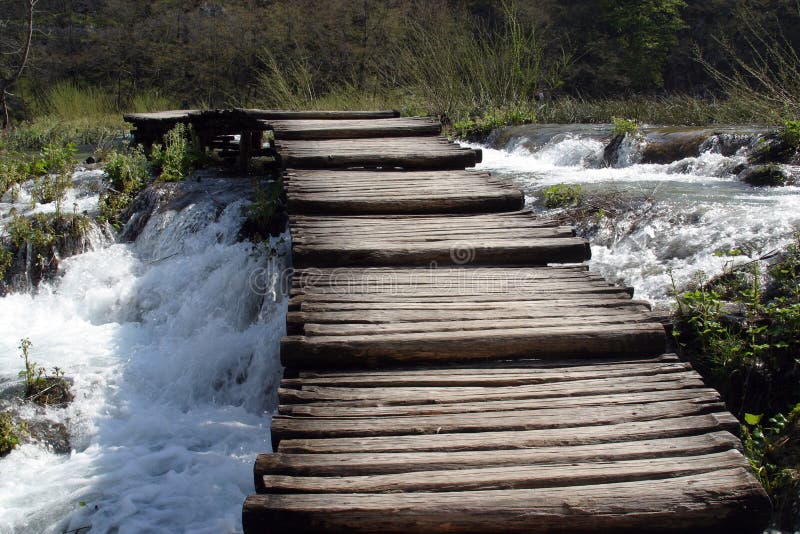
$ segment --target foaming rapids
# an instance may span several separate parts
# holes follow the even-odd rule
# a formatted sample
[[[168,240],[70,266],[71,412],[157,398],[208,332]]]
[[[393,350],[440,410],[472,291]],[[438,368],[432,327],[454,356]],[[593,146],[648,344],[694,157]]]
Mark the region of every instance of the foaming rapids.
[[[754,188],[737,180],[735,172],[747,159],[748,152],[757,140],[757,131],[691,132],[660,129],[637,138],[626,137],[610,161],[606,148],[611,137],[610,127],[579,125],[544,125],[523,127],[495,135],[483,149],[483,162],[478,168],[511,178],[525,192],[528,205],[543,216],[558,215],[558,211],[543,208],[544,188],[561,183],[580,184],[584,194],[611,196],[622,209],[612,218],[597,215],[597,220],[579,227],[592,241],[591,268],[611,279],[635,287],[637,298],[648,299],[661,308],[669,305],[673,278],[680,289],[701,276],[716,274],[724,268],[749,258],[727,254],[735,248],[756,257],[787,245],[800,228],[800,187]],[[663,149],[654,143],[665,138],[673,144]],[[664,163],[641,163],[662,158]],[[679,154],[678,159],[670,160],[671,153]]]
[[[269,412],[275,408],[280,369],[278,354],[280,336],[284,335],[287,304],[279,287],[289,244],[287,235],[257,246],[239,240],[245,198],[220,200],[217,194],[197,195],[179,207],[164,206],[153,214],[135,244],[113,244],[64,260],[57,280],[42,286],[36,294],[12,294],[0,300],[0,369],[6,386],[14,382],[22,363],[17,346],[23,336],[33,341],[32,358],[42,365],[61,367],[74,381],[75,402],[63,409],[23,407],[22,417],[43,417],[67,425],[73,451],[67,455],[55,454],[42,445],[24,444],[0,461],[0,532],[63,532],[90,526],[92,532],[234,532],[240,530],[241,503],[252,488],[252,463],[257,453],[269,450]],[[224,189],[224,181],[204,180],[203,187]]]

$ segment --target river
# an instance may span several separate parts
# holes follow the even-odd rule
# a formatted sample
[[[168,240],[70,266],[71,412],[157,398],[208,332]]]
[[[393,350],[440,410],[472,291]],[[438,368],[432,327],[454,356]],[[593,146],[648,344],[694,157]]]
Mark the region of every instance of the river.
[[[665,308],[671,305],[671,272],[679,288],[684,288],[700,277],[713,275],[730,265],[767,254],[790,243],[800,228],[800,188],[793,186],[756,188],[738,181],[733,172],[744,161],[758,134],[752,128],[720,129],[725,135],[737,136],[741,147],[728,155],[722,155],[718,136],[709,137],[688,150],[697,154],[661,164],[640,163],[648,142],[664,142],[664,132],[671,133],[669,129],[654,129],[642,139],[624,144],[614,166],[602,166],[603,152],[611,132],[610,126],[580,125],[529,125],[498,132],[483,147],[483,161],[478,168],[510,179],[524,191],[529,207],[545,216],[549,213],[542,205],[544,187],[558,183],[579,184],[584,193],[603,192],[630,199],[631,210],[601,225],[597,231],[590,233],[592,256],[588,266],[613,281],[634,287],[636,298],[649,299],[656,307]],[[744,255],[730,255],[732,250],[740,250]]]
[[[240,509],[245,496],[253,490],[252,467],[255,454],[269,450],[269,413],[273,410],[280,371],[278,360],[279,341],[285,330],[286,301],[273,285],[287,265],[288,235],[256,247],[237,238],[247,200],[246,183],[208,177],[201,182],[188,182],[154,213],[135,243],[113,243],[95,231],[90,251],[64,260],[57,278],[40,286],[36,293],[14,293],[0,299],[0,401],[8,406],[19,393],[20,338],[31,339],[33,360],[47,367],[60,366],[74,382],[75,401],[66,408],[16,407],[22,417],[64,425],[70,436],[71,453],[60,454],[41,443],[25,443],[0,461],[0,532],[85,532],[90,525],[93,532],[234,532],[240,530]],[[642,164],[643,141],[632,141],[623,146],[614,166],[604,167],[599,163],[611,129],[592,126],[524,127],[493,136],[485,147],[482,169],[510,178],[525,191],[530,208],[547,215],[541,204],[542,188],[557,183],[581,184],[585,192],[610,191],[631,200],[632,210],[592,232],[592,269],[635,289],[637,297],[668,307],[671,269],[679,286],[687,284],[701,271],[712,274],[740,258],[726,253],[736,248],[758,255],[787,244],[800,226],[800,187],[754,188],[738,182],[730,172],[746,157],[746,148],[725,156],[716,144],[704,141],[699,154],[663,164]],[[65,206],[96,210],[98,172],[77,172]],[[23,192],[15,203],[0,203],[1,215],[13,208],[29,212],[30,198]]]

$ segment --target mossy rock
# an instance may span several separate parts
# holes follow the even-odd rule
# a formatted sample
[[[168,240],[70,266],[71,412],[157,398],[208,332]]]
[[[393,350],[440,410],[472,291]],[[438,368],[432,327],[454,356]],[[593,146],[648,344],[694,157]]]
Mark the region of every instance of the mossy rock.
[[[772,187],[790,185],[794,183],[794,179],[790,176],[778,165],[753,165],[747,167],[738,174],[741,181],[750,185],[759,187],[766,186]]]
[[[789,141],[779,133],[770,133],[760,137],[756,143],[751,154],[748,159],[750,164],[788,163],[794,158],[797,151],[797,145]]]

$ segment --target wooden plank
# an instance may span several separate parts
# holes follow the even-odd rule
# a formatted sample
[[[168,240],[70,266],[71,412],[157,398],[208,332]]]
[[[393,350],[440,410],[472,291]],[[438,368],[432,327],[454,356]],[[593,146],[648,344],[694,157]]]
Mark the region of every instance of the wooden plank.
[[[567,263],[584,261],[590,257],[590,249],[586,240],[582,238],[515,238],[465,243],[457,239],[443,240],[438,243],[414,242],[382,245],[359,242],[355,234],[350,242],[344,242],[339,245],[303,245],[293,246],[293,263],[299,267],[307,267],[316,265],[331,266],[388,265],[429,265],[433,263],[449,265],[469,263],[473,265],[506,264],[523,264],[544,265],[548,263]],[[460,255],[464,253],[467,260],[461,262]]]
[[[598,411],[597,406],[578,406],[566,412],[562,409],[529,409],[510,412],[491,412],[402,416],[386,416],[373,419],[353,418],[318,418],[275,416],[272,422],[273,442],[279,442],[284,439],[389,436],[400,436],[410,434],[446,434],[516,430],[520,431],[549,428],[562,428],[578,426],[599,426],[632,421],[657,420],[662,417],[674,417],[716,412],[724,409],[717,394],[700,391],[695,398],[633,405],[610,406]]]
[[[412,333],[440,332],[481,331],[516,329],[534,329],[556,327],[596,325],[609,325],[653,322],[651,318],[643,314],[627,314],[596,316],[584,316],[571,319],[559,317],[533,320],[529,319],[493,319],[427,322],[419,321],[404,323],[363,324],[349,324],[345,323],[329,324],[321,324],[307,323],[303,326],[303,336],[349,336]]]
[[[242,110],[248,114],[259,119],[270,120],[342,120],[357,119],[361,120],[368,119],[380,119],[391,118],[400,116],[400,112],[395,110],[370,110],[348,111],[294,110],[279,110],[257,109],[250,108]]]
[[[571,533],[595,531],[618,532],[754,532],[762,530],[769,516],[769,502],[763,490],[744,467],[673,478],[558,488],[542,491],[537,489],[371,494],[249,495],[243,509],[244,530],[254,532],[267,527],[276,531],[305,532],[465,532],[485,531],[487,527],[496,532]]]
[[[537,447],[591,446],[602,443],[614,443],[695,435],[719,431],[738,432],[739,422],[728,412],[719,411],[708,413],[680,413],[672,417],[668,414],[654,419],[628,420],[600,425],[589,425],[558,428],[544,428],[531,430],[491,431],[472,433],[452,433],[441,432],[434,434],[321,438],[304,438],[282,439],[276,449],[280,453],[306,454],[395,453],[423,452],[486,451],[502,449],[521,449]]]
[[[364,406],[344,406],[340,404],[323,403],[292,405],[282,405],[278,414],[295,417],[368,417],[431,415],[511,411],[546,408],[551,409],[561,408],[566,410],[581,406],[617,406],[653,402],[693,399],[704,395],[719,398],[714,390],[701,390],[704,385],[698,377],[681,384],[669,384],[646,391],[629,392],[623,395],[616,391],[592,393],[587,391],[577,397],[563,398],[520,397],[512,399],[506,398],[498,400],[480,399],[458,400],[420,405],[411,405],[375,406],[379,403],[368,403]]]
[[[341,311],[313,312],[289,312],[287,316],[287,326],[301,332],[306,323],[319,324],[374,324],[428,322],[466,321],[485,319],[525,319],[536,320],[569,317],[577,320],[581,317],[590,317],[604,312],[613,317],[633,310],[645,315],[647,308],[640,305],[631,305],[602,308],[550,307],[542,309],[478,310],[439,310],[435,309],[425,310],[373,310],[368,313]]]
[[[383,118],[364,120],[345,119],[315,120],[271,120],[270,125],[274,130],[276,140],[308,140],[343,139],[412,136],[422,136],[439,135],[442,126],[438,120],[423,118]]]
[[[534,488],[550,488],[570,486],[583,486],[678,477],[718,470],[749,467],[739,450],[732,449],[696,456],[681,454],[671,457],[648,458],[628,460],[577,462],[567,464],[464,467],[465,468],[419,472],[328,477],[318,476],[265,475],[263,484],[269,493],[384,493],[407,492],[450,492]]]
[[[518,357],[539,358],[570,357],[653,356],[664,351],[666,340],[662,324],[622,324],[609,328],[603,325],[555,327],[536,329],[501,329],[495,330],[439,333],[385,334],[364,336],[287,336],[281,340],[281,360],[284,366],[297,368],[362,366],[369,367],[425,362],[462,361],[473,359],[502,359]]]
[[[432,408],[442,410],[449,406],[457,410],[465,409],[459,405],[475,403],[474,411],[482,409],[477,404],[498,400],[535,399],[540,402],[561,397],[575,398],[583,396],[625,394],[652,391],[666,391],[685,388],[697,388],[705,386],[698,375],[692,371],[671,373],[649,376],[636,375],[632,377],[599,378],[562,382],[550,382],[543,384],[504,386],[447,386],[372,388],[309,386],[302,386],[302,389],[280,388],[281,413],[286,414],[300,413],[304,405],[319,406],[360,406],[383,407],[376,410],[376,415],[383,412],[383,408],[394,406],[419,406],[424,409]]]
[[[328,169],[358,167],[372,167],[418,169],[462,169],[474,166],[481,161],[480,149],[466,149],[445,140],[427,137],[401,137],[399,138],[379,138],[363,140],[284,141],[277,142],[276,146],[283,158],[283,163],[286,168],[306,169]]]
[[[374,300],[370,302],[352,302],[342,301],[332,302],[318,301],[296,298],[298,304],[302,303],[301,310],[309,312],[347,311],[400,310],[422,310],[432,308],[431,303],[435,302],[437,308],[444,310],[489,310],[503,308],[503,301],[500,297],[492,299],[488,297],[483,299],[462,300],[455,296],[452,302],[442,302],[420,299],[416,302],[409,299],[404,300],[386,301]],[[535,295],[529,296],[527,300],[513,300],[507,304],[507,309],[523,310],[570,306],[574,307],[583,306],[594,308],[614,307],[628,305],[643,306],[642,301],[631,300],[627,293],[619,292],[619,294],[589,295],[581,293],[559,295],[559,299],[552,299],[552,294],[547,294]]]
[[[297,378],[284,380],[289,381],[300,380],[303,385],[320,385],[368,388],[380,388],[427,384],[432,386],[505,385],[540,384],[578,380],[627,376],[653,376],[692,370],[691,365],[681,361],[674,355],[663,355],[653,358],[632,357],[628,359],[616,358],[604,360],[584,358],[577,360],[522,360],[472,363],[468,366],[429,366],[424,369],[414,368],[344,371],[300,371]],[[498,378],[516,377],[527,382],[497,382]]]
[[[490,451],[459,451],[311,454],[269,453],[259,455],[255,463],[254,470],[260,493],[266,489],[263,479],[257,479],[269,474],[301,476],[339,476],[368,475],[503,466],[562,464],[576,462],[603,461],[614,461],[651,458],[674,457],[682,455],[693,456],[740,449],[741,445],[738,439],[727,431],[717,431],[705,434],[608,443],[595,443],[588,445],[570,445],[550,447],[501,449]]]
[[[519,209],[524,203],[524,198],[519,191],[501,191],[477,193],[476,194],[453,192],[437,194],[427,193],[423,191],[414,196],[403,198],[396,194],[390,193],[381,198],[370,198],[366,195],[355,195],[343,198],[321,197],[306,197],[291,193],[288,198],[288,208],[291,213],[319,213],[332,214],[353,213],[372,214],[395,213],[421,214],[426,213],[477,213]]]

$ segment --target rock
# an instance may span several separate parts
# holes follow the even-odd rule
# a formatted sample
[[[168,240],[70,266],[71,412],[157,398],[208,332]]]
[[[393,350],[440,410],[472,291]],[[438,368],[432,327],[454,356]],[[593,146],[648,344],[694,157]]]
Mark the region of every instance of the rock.
[[[617,134],[612,138],[610,142],[605,148],[603,154],[603,161],[606,166],[613,166],[617,162],[620,148],[627,134]]]
[[[94,157],[93,156],[89,156],[85,159],[84,163],[88,165],[96,163],[96,161]]]
[[[797,146],[786,141],[780,133],[774,132],[759,136],[748,159],[749,163],[754,164],[783,163],[789,163],[794,157],[797,150]]]
[[[164,201],[173,196],[178,185],[172,184],[153,184],[138,194],[129,207],[121,214],[120,220],[125,224],[120,234],[120,240],[126,242],[132,242],[136,240],[139,235],[144,229],[150,218]]]
[[[752,165],[747,167],[738,174],[739,180],[753,186],[777,186],[790,185],[794,183],[794,179],[783,169],[778,165]]]
[[[67,428],[64,424],[48,420],[40,419],[27,421],[28,433],[24,441],[42,444],[46,446],[57,454],[68,454],[71,450],[70,436]]]
[[[693,131],[676,130],[665,132],[659,131],[648,133],[646,137],[646,145],[642,153],[642,163],[667,164],[688,158],[700,156],[700,146],[710,137],[711,132],[704,130]]]

